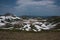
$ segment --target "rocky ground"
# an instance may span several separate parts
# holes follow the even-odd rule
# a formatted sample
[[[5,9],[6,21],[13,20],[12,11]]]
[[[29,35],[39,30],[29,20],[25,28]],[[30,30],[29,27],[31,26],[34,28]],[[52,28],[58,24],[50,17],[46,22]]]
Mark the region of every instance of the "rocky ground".
[[[16,31],[12,31],[0,30],[0,40],[60,40],[60,31],[55,31],[43,32],[36,33],[34,32],[24,32]]]

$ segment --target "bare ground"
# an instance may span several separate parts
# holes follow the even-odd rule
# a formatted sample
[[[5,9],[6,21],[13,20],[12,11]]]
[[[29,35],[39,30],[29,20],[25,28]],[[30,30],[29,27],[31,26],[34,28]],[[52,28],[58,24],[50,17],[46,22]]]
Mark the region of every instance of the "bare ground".
[[[0,40],[60,40],[60,32],[42,32],[38,33],[30,32],[19,32],[15,31],[17,32],[7,31],[0,31]]]

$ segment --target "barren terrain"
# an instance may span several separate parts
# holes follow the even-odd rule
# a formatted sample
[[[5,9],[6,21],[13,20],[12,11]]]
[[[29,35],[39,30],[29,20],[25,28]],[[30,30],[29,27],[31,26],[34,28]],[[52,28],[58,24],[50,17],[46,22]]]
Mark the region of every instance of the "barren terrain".
[[[50,32],[41,32],[37,33],[33,32],[26,32],[14,31],[7,31],[1,30],[0,33],[0,40],[60,40],[60,31],[55,32],[57,31],[52,32],[54,31]]]

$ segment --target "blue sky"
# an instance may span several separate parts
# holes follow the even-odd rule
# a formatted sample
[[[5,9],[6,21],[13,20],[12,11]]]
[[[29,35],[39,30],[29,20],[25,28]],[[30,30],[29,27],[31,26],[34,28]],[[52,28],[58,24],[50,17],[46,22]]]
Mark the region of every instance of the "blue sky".
[[[60,16],[60,0],[0,0],[0,14],[4,14],[8,12],[11,13],[15,14],[19,16],[23,15],[27,15],[38,16]]]

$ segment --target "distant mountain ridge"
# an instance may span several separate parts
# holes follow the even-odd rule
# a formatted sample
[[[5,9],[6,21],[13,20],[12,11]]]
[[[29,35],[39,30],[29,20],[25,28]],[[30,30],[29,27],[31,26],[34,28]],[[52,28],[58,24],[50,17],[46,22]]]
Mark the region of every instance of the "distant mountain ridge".
[[[19,17],[24,17],[35,18],[39,17],[44,18],[49,18],[56,17],[60,17],[60,16],[32,16],[24,15]]]

